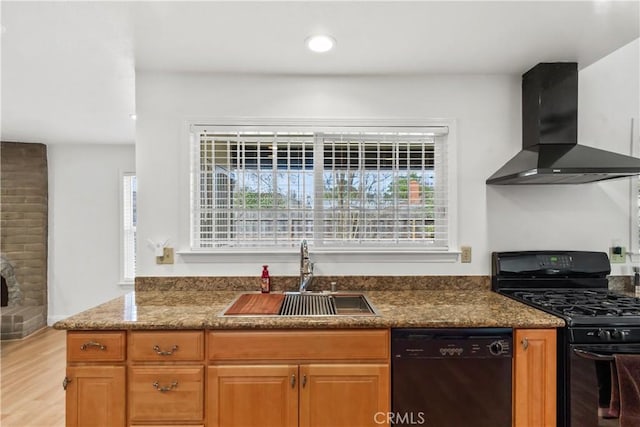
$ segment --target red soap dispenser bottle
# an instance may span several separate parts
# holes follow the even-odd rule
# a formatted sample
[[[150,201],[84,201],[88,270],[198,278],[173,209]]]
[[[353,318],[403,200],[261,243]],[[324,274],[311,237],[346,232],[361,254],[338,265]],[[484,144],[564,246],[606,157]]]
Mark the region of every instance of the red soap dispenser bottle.
[[[264,293],[269,293],[271,285],[270,284],[270,277],[268,269],[268,265],[263,265],[263,268],[261,278],[261,292]]]

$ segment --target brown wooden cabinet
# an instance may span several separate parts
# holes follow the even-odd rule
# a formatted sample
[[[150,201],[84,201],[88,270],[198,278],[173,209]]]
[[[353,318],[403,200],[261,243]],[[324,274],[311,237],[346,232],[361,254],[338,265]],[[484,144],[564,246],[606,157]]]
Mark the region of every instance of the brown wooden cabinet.
[[[312,364],[300,366],[300,427],[317,427],[321,426],[344,427],[360,426],[364,427],[386,425],[387,413],[390,409],[389,404],[390,397],[389,368],[388,364],[341,364]]]
[[[349,427],[384,426],[390,406],[389,330],[349,330],[305,331],[293,330],[289,331],[215,331],[210,333],[209,342],[210,364],[208,374],[208,427]]]
[[[129,362],[127,387],[128,393],[128,421],[134,425],[168,423],[197,423],[202,426],[204,419],[204,404],[205,400],[204,389],[204,331],[131,331],[129,338]]]
[[[67,333],[67,368],[64,383],[66,391],[66,427],[75,427],[89,425],[99,427],[124,427],[126,423],[125,407],[126,403],[125,358],[125,339],[124,332],[113,331],[105,332],[71,332]]]
[[[144,331],[68,331],[67,336],[67,426],[150,427],[179,426],[202,427],[347,427],[384,426],[390,409],[390,346],[388,329],[295,330]],[[555,427],[556,407],[556,329],[516,329],[514,335],[514,427]]]
[[[67,368],[66,423],[67,427],[80,427],[89,425],[97,427],[125,427],[125,368],[120,366],[78,366]]]
[[[226,365],[209,367],[208,390],[209,427],[297,427],[326,427],[379,426],[389,410],[389,364],[367,364],[329,363],[325,364],[286,365]]]
[[[236,365],[210,366],[208,374],[208,426],[241,427],[296,427],[298,423],[298,365]]]
[[[514,396],[513,400],[514,408],[514,427],[556,427],[556,329],[516,329],[514,337]]]
[[[133,423],[154,422],[183,422],[196,421],[202,423],[204,416],[204,366],[135,366],[129,368],[128,393],[129,420]]]
[[[153,362],[157,363],[172,362],[202,362],[204,359],[204,331],[132,331],[129,338],[129,360],[136,362]]]

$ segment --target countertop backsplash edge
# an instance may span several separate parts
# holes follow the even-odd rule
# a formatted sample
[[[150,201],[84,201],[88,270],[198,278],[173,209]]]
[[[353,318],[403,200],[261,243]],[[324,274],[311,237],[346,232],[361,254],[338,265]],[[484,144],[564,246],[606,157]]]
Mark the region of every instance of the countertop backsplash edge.
[[[336,291],[374,291],[425,290],[489,290],[491,286],[490,276],[475,275],[471,276],[434,275],[432,276],[316,276],[308,290],[313,291],[330,291],[334,281]],[[163,290],[172,291],[186,290],[190,291],[199,290],[259,291],[260,278],[256,276],[144,276],[135,278],[135,291]],[[271,276],[271,291],[298,291],[299,281],[299,276]]]

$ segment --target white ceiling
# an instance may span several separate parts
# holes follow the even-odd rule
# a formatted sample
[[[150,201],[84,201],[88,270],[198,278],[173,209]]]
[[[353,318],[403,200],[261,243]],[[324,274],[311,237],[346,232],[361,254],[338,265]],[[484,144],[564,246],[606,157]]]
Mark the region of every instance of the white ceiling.
[[[2,62],[1,110],[2,140],[54,143],[133,143],[134,123],[128,116],[135,111],[135,70],[144,70],[313,75],[389,75],[439,73],[503,73],[519,75],[538,62],[553,61],[576,61],[583,68],[640,36],[640,1],[477,1],[345,1],[325,2],[321,1],[97,2],[10,2],[0,2]],[[326,31],[337,40],[336,50],[326,54],[313,54],[305,49],[304,40],[309,35]]]

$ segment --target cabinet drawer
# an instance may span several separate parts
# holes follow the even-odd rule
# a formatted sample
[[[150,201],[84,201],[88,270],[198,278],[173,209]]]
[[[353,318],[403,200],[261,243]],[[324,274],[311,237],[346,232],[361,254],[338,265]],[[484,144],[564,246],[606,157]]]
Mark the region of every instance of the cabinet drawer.
[[[159,331],[133,331],[130,337],[130,359],[134,361],[200,361],[204,359],[204,331],[177,331],[173,332]]]
[[[140,422],[203,421],[204,394],[203,379],[204,366],[180,367],[170,366],[172,367],[131,367],[129,373],[129,416],[132,423]]]
[[[67,362],[80,362],[125,361],[126,336],[124,331],[85,331],[69,331],[67,334]]]
[[[389,334],[387,329],[337,330],[316,330],[312,331],[295,329],[295,330],[229,331],[212,331],[209,336],[208,347],[210,360],[223,360],[227,361],[267,359],[271,360],[389,360]]]

